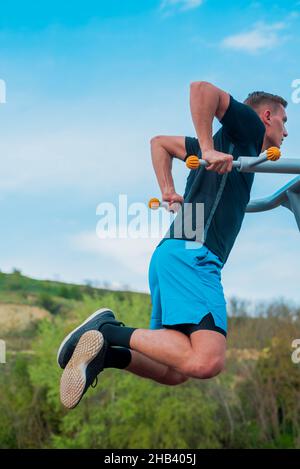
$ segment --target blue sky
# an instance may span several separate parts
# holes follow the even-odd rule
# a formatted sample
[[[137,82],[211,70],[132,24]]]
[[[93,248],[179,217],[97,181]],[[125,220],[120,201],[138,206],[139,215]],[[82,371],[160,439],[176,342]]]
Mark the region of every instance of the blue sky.
[[[147,202],[150,197],[160,195],[151,164],[149,139],[156,134],[195,135],[189,109],[189,83],[195,80],[209,80],[241,100],[252,90],[262,89],[283,95],[288,101],[289,137],[283,147],[283,156],[298,157],[300,104],[292,103],[292,81],[300,77],[299,51],[300,1],[252,2],[239,0],[233,3],[211,0],[85,1],[43,1],[38,7],[35,1],[13,1],[1,6],[0,25],[0,79],[5,80],[7,88],[6,104],[0,104],[1,135],[0,140],[1,163],[0,182],[1,229],[0,234],[0,269],[9,273],[16,266],[25,274],[39,278],[58,279],[80,283],[89,278],[101,284],[107,282],[116,289],[128,286],[133,290],[148,291],[147,271],[151,253],[159,240],[99,240],[95,233],[97,219],[96,208],[100,202],[116,202],[119,194],[127,194],[130,202]],[[268,299],[281,296],[300,302],[299,280],[300,236],[292,216],[282,208],[269,213],[247,215],[240,235],[223,273],[226,296],[236,295],[252,299]],[[259,175],[254,185],[253,196],[267,195],[292,177],[286,176]],[[177,192],[183,192],[188,171],[180,162],[174,161],[174,176]]]

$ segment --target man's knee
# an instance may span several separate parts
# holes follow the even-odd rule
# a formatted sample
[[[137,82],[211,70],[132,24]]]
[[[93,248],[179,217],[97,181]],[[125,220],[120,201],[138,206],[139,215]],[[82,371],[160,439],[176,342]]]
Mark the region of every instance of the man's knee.
[[[219,374],[224,369],[225,363],[225,358],[222,356],[216,356],[204,357],[200,359],[196,356],[193,356],[191,360],[186,363],[183,367],[182,372],[188,376],[194,378],[202,379],[206,379],[211,378]]]

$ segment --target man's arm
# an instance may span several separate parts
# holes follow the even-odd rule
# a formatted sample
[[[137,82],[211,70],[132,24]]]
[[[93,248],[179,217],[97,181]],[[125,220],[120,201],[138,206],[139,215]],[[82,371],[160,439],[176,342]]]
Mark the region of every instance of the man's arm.
[[[212,127],[214,116],[220,120],[222,119],[230,103],[230,95],[210,83],[201,81],[191,83],[190,92],[190,105],[192,117],[202,154],[202,158],[209,162],[208,170],[216,171],[221,174],[231,171],[233,158],[230,155],[214,150],[213,139],[213,132]]]
[[[172,161],[174,157],[184,160],[186,155],[185,142],[185,137],[177,136],[157,136],[151,139],[151,152],[153,167],[155,171],[158,183],[160,187],[162,195],[162,200],[169,202],[169,208],[171,208],[171,204],[177,202],[183,203],[183,197],[176,193],[172,173]]]

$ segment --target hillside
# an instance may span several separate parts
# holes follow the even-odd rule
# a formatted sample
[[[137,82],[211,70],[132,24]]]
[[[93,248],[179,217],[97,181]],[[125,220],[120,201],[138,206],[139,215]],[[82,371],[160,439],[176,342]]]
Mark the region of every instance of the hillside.
[[[0,338],[6,340],[8,345],[7,349],[12,351],[20,349],[20,338],[23,348],[26,341],[28,348],[35,335],[35,331],[38,325],[38,321],[46,318],[51,322],[56,315],[65,319],[67,322],[72,320],[72,312],[79,306],[85,303],[87,299],[99,300],[99,307],[105,305],[106,297],[111,294],[110,290],[98,288],[94,288],[88,285],[78,285],[46,280],[37,280],[22,275],[18,270],[10,274],[0,272]],[[113,291],[114,298],[121,301],[136,296],[149,300],[149,295],[138,293],[117,291]]]

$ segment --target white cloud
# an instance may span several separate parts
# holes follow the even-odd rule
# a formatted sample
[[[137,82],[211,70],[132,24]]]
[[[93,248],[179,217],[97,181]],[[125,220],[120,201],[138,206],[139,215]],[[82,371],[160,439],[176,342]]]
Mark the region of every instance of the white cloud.
[[[177,8],[181,11],[185,11],[194,9],[199,7],[203,2],[203,0],[162,0],[161,5],[160,4],[161,9],[166,10]]]
[[[127,268],[129,272],[139,275],[144,275],[150,260],[153,251],[158,244],[160,239],[156,238],[150,239],[152,238],[111,238],[101,239],[97,237],[96,232],[91,232],[85,231],[71,237],[70,240],[72,247],[81,252],[90,253],[100,257],[107,257]]]
[[[61,109],[55,109],[45,100],[44,109],[32,106],[28,112],[16,117],[16,122],[6,124],[5,139],[0,139],[1,170],[0,177],[1,197],[12,192],[40,194],[55,190],[66,190],[66,188],[75,188],[79,191],[98,192],[100,197],[104,194],[113,194],[135,192],[152,194],[153,190],[158,191],[150,155],[150,138],[159,133],[171,133],[175,123],[180,130],[186,118],[183,111],[179,118],[174,111],[178,108],[178,104],[172,103],[165,114],[160,107],[146,100],[144,104],[148,112],[141,111],[139,100],[133,101],[126,107],[120,104],[120,112],[111,116],[107,103],[97,97],[91,105],[89,98],[76,101],[68,111],[68,101],[60,103]],[[18,105],[21,109],[30,105],[21,99]],[[181,180],[187,175],[187,170],[183,172],[181,163]],[[95,110],[96,101],[102,111],[96,114]],[[40,119],[41,112],[44,117]]]
[[[246,222],[222,274],[225,294],[227,299],[233,295],[252,300],[269,300],[273,298],[284,297],[296,302],[300,302],[299,285],[300,235],[296,227],[291,223],[292,227],[271,229],[269,224],[262,226],[259,222],[255,227]],[[71,238],[71,245],[76,251],[88,254],[93,254],[95,261],[101,263],[105,258],[110,259],[111,269],[106,269],[105,273],[107,278],[123,283],[130,278],[130,285],[135,289],[148,292],[148,282],[147,273],[151,256],[159,240],[150,238],[144,239],[99,239],[94,232],[81,232]]]
[[[2,158],[0,180],[1,190],[7,192],[15,191],[24,192],[45,192],[50,188],[66,187],[70,186],[75,187],[79,190],[87,190],[94,187],[99,187],[99,194],[106,190],[125,192],[139,179],[145,178],[145,167],[151,167],[149,139],[144,136],[142,131],[137,132],[127,127],[120,132],[98,124],[100,128],[88,130],[71,126],[62,130],[51,130],[38,133],[34,135],[18,135],[18,139],[13,135],[7,135],[5,139],[0,141],[0,151]],[[139,164],[143,158],[143,165]],[[116,132],[118,132],[118,137],[116,140]]]
[[[74,235],[70,238],[71,246],[80,251],[108,256],[124,264],[137,273],[142,273],[141,266],[153,251],[156,246],[167,231],[175,215],[165,210],[149,210],[147,205],[138,203],[128,204],[119,198],[119,202],[115,204],[103,205],[99,204],[96,211],[97,218],[97,224],[94,231],[83,231]],[[122,224],[118,221],[122,219]]]
[[[280,44],[286,38],[282,38],[279,32],[287,27],[283,22],[279,22],[273,24],[257,23],[250,31],[233,35],[227,37],[222,40],[221,45],[226,48],[243,51],[250,53],[253,53],[265,50],[271,49]]]
[[[54,278],[58,271],[60,280],[69,282],[82,283],[88,278],[97,280],[101,285],[105,281],[109,282],[111,288],[123,288],[124,284],[130,285],[131,290],[149,292],[148,281],[148,269],[151,256],[159,240],[155,239],[99,239],[94,231],[80,231],[64,242],[64,237],[56,242],[55,249],[50,249],[45,239],[45,248],[41,250],[32,247],[35,242],[29,241],[22,253],[1,253],[1,271],[11,271],[12,267],[18,267],[27,275],[36,278]],[[268,217],[264,214],[247,214],[244,226],[222,274],[224,289],[226,297],[236,296],[255,301],[272,299],[282,297],[300,304],[299,276],[300,254],[300,235],[291,214],[282,223],[282,229],[276,220],[277,229],[272,222],[276,211],[272,211]]]

